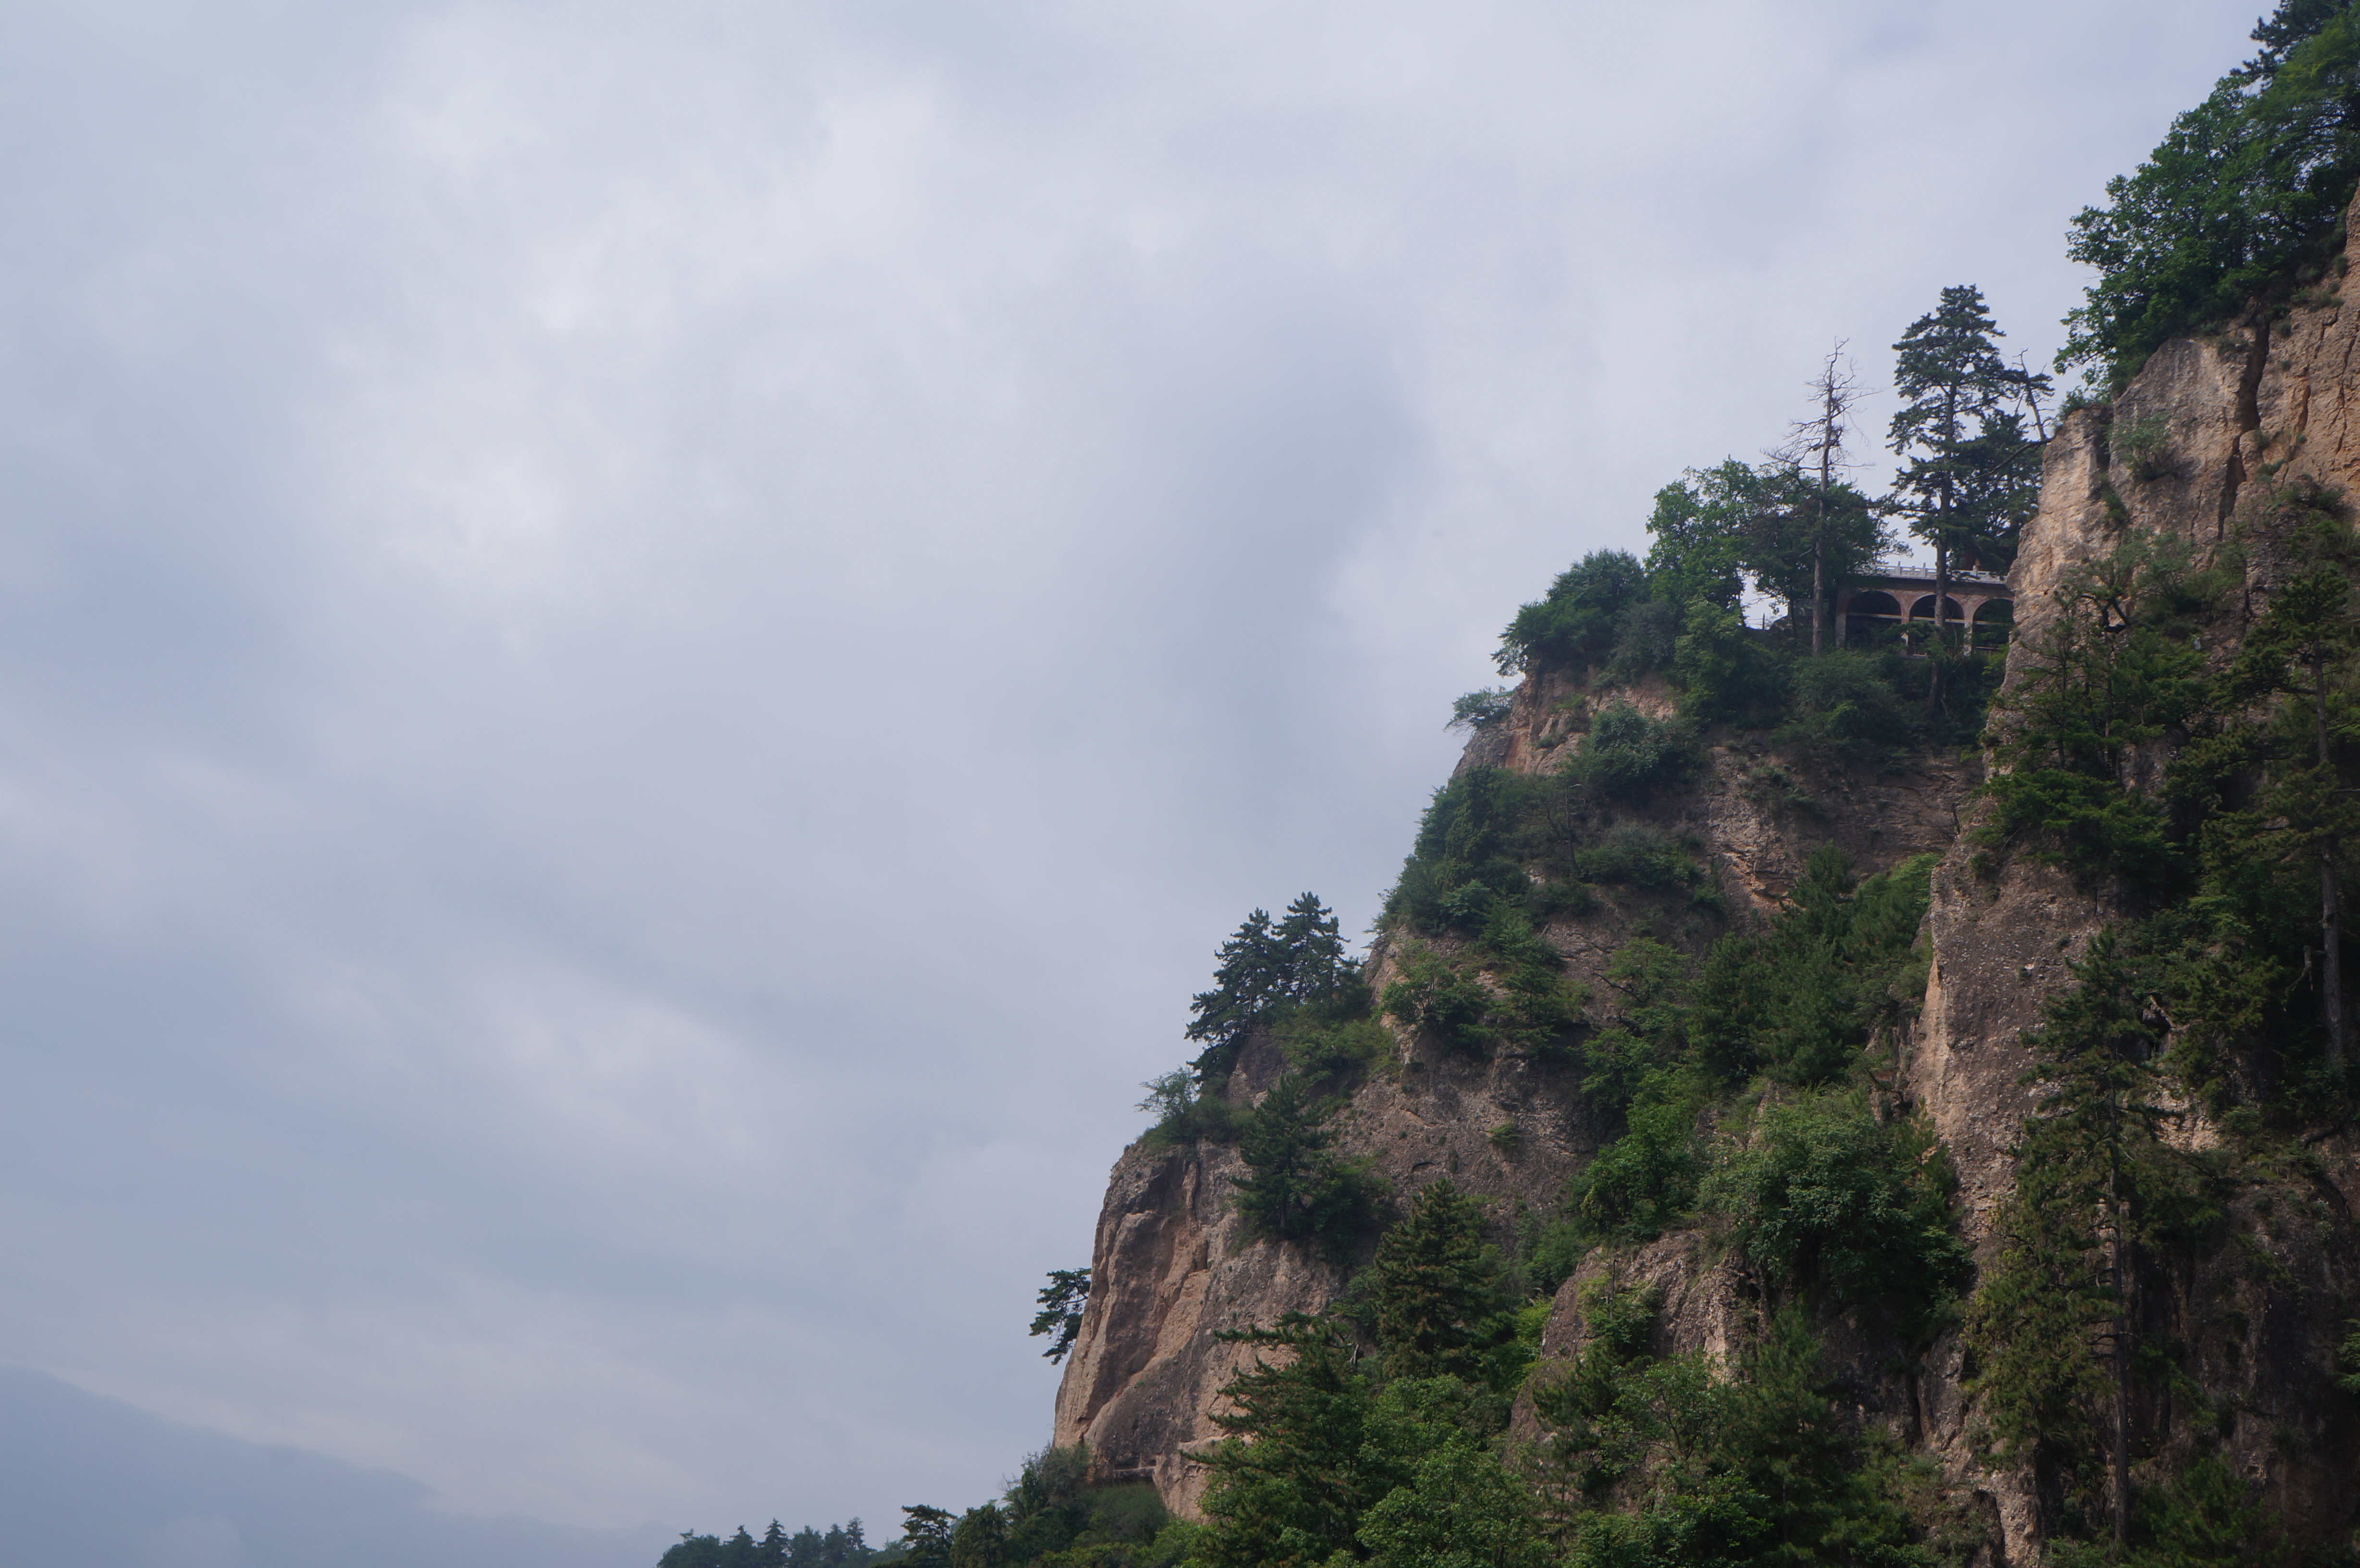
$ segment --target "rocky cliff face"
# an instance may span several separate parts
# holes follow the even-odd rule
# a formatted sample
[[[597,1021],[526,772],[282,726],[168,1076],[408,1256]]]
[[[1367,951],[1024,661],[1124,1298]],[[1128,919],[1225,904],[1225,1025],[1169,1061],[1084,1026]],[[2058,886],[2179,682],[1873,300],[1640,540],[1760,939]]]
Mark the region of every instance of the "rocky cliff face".
[[[1637,933],[1695,949],[1748,912],[1774,906],[1815,846],[1835,841],[1865,870],[1940,851],[1925,931],[1932,959],[1926,993],[1890,1087],[1890,1110],[1928,1117],[1958,1172],[1961,1228],[1988,1260],[1992,1214],[2013,1185],[2012,1148],[2034,1094],[2019,1082],[2031,1059],[2019,1040],[2095,933],[2124,912],[2061,871],[2016,856],[1994,872],[1974,863],[1977,767],[1951,757],[1921,757],[1903,767],[1782,754],[1742,734],[1717,737],[1697,786],[1641,813],[1699,844],[1719,886],[1722,914],[1679,896],[1624,891],[1545,932],[1596,995],[1607,954]],[[2060,583],[2133,533],[2182,541],[2202,562],[2238,540],[2243,579],[2202,641],[2207,659],[2221,664],[2290,569],[2266,529],[2245,526],[2299,481],[2360,497],[2360,307],[2328,302],[2260,329],[2165,347],[2114,405],[2070,414],[2048,446],[2040,509],[2013,572],[2021,649],[2039,631]],[[1236,1152],[1211,1144],[1127,1152],[1113,1171],[1094,1247],[1095,1290],[1056,1403],[1055,1442],[1088,1443],[1102,1474],[1152,1479],[1177,1512],[1196,1512],[1207,1477],[1190,1453],[1219,1433],[1210,1418],[1241,1351],[1214,1334],[1324,1306],[1344,1284],[1338,1270],[1275,1243],[1248,1240],[1229,1204]],[[2310,1169],[2229,1197],[2226,1246],[2187,1269],[2170,1299],[2146,1303],[2150,1335],[2180,1346],[2223,1432],[2222,1454],[2302,1542],[2351,1530],[2360,1424],[2325,1369],[2360,1297],[2360,1138],[2340,1127],[2309,1139]],[[1404,1196],[1443,1174],[1491,1204],[1503,1238],[1520,1204],[1548,1213],[1599,1140],[1572,1072],[1504,1056],[1485,1062],[1439,1055],[1396,1029],[1396,1070],[1363,1085],[1340,1119],[1342,1149],[1370,1158]],[[1965,1356],[1954,1330],[1914,1366],[1842,1322],[1821,1325],[1852,1403],[1936,1461],[1988,1537],[1987,1562],[2038,1562],[2042,1512],[2035,1476],[1981,1460]],[[1745,1288],[1699,1236],[1675,1233],[1635,1251],[1595,1256],[1559,1292],[1542,1350],[1554,1358],[1579,1347],[1579,1288],[1603,1273],[1662,1286],[1667,1348],[1727,1351],[1754,1316]],[[1462,763],[1543,772],[1579,748],[1584,698],[1561,674],[1527,680],[1505,721],[1477,735]],[[1230,1093],[1247,1102],[1265,1091],[1283,1064],[1266,1043],[1249,1050]],[[2196,1148],[2219,1135],[2191,1107],[2171,1135]],[[1383,940],[1371,958],[1371,985],[1386,985],[1397,961]],[[1643,685],[1629,699],[1660,713],[1666,694]]]

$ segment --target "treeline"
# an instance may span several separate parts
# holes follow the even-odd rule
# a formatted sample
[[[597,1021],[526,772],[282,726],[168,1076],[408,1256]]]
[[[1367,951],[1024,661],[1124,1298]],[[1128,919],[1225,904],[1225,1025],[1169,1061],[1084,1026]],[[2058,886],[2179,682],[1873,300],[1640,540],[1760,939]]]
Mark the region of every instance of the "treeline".
[[[742,1526],[728,1539],[688,1532],[661,1556],[657,1568],[865,1568],[866,1564],[896,1562],[902,1556],[899,1548],[874,1549],[866,1544],[863,1522],[857,1517],[845,1525],[831,1525],[824,1533],[810,1525],[789,1536],[775,1519],[758,1541]]]

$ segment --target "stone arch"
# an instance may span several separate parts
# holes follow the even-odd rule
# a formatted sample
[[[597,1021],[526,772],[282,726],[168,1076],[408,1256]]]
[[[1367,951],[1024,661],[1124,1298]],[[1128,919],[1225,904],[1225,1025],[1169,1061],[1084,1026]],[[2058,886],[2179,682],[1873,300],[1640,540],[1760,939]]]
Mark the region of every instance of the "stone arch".
[[[2005,598],[1990,598],[1974,607],[1972,618],[1972,644],[1978,648],[2005,647],[2012,634],[2013,610],[2012,601]]]
[[[1935,596],[1929,593],[1918,598],[1913,604],[1910,611],[1910,619],[1932,621],[1935,617]],[[1963,624],[1967,619],[1956,599],[1946,596],[1943,601],[1945,610],[1944,620],[1950,624]]]
[[[1873,640],[1880,632],[1899,626],[1902,622],[1902,608],[1898,601],[1885,592],[1866,589],[1851,596],[1846,607],[1845,623],[1845,639],[1848,644],[1864,644]]]

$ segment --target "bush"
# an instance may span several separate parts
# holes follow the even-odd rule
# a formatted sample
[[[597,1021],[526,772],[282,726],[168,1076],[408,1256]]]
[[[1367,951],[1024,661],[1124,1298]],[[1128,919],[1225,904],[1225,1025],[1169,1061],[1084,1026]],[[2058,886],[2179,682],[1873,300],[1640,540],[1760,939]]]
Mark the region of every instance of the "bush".
[[[1677,652],[1677,643],[1683,621],[1682,605],[1677,601],[1657,596],[1626,604],[1617,616],[1615,642],[1604,666],[1609,679],[1627,683],[1634,681],[1650,670],[1668,669]]]
[[[1448,1051],[1479,1056],[1502,1048],[1533,1054],[1548,1050],[1579,1025],[1587,993],[1561,975],[1562,960],[1540,940],[1520,912],[1502,906],[1489,927],[1481,955],[1474,960],[1455,960],[1431,946],[1415,945],[1405,953],[1401,976],[1387,986],[1381,1001],[1382,1011],[1415,1029],[1423,1029]],[[1498,976],[1497,988],[1484,983],[1482,956]]]
[[[1906,1310],[1921,1323],[1964,1286],[1971,1269],[1968,1254],[1950,1225],[1949,1169],[1922,1128],[1880,1126],[1857,1093],[1840,1092],[1775,1104],[1762,1112],[1747,1138],[1734,1145],[1702,1187],[1702,1203],[1729,1217],[1732,1240],[1769,1281],[1809,1287],[1847,1306],[1883,1303]]]
[[[1786,705],[1787,662],[1761,637],[1749,631],[1737,609],[1699,600],[1688,603],[1671,666],[1670,678],[1681,692],[1681,713],[1699,721],[1754,726],[1777,722]]]
[[[1582,668],[1605,657],[1618,641],[1622,611],[1647,596],[1646,572],[1637,558],[1622,550],[1592,551],[1557,578],[1544,599],[1524,605],[1502,634],[1495,661],[1502,675],[1541,668]]]
[[[1765,1070],[1783,1082],[1807,1085],[1844,1077],[1880,1023],[1893,1020],[1923,992],[1924,970],[1915,954],[1915,940],[1927,906],[1934,855],[1920,855],[1853,887],[1848,862],[1832,844],[1815,852],[1785,906],[1764,925],[1721,937],[1708,952],[1696,978],[1688,1023],[1701,1062],[1730,1082]]]
[[[1481,899],[1451,898],[1471,885],[1510,899],[1519,899],[1531,884],[1514,851],[1536,781],[1493,767],[1466,768],[1436,791],[1423,815],[1412,852],[1387,901],[1386,918],[1404,917],[1426,930],[1464,930],[1479,923],[1488,907]]]
[[[1154,1115],[1157,1118],[1144,1138],[1150,1150],[1162,1150],[1180,1144],[1203,1140],[1225,1143],[1235,1139],[1238,1119],[1232,1107],[1217,1093],[1200,1092],[1196,1073],[1181,1067],[1142,1084],[1149,1092],[1136,1108]]]
[[[1577,850],[1574,859],[1580,875],[1592,881],[1665,890],[1698,887],[1706,877],[1688,842],[1669,832],[1644,824],[1622,823],[1609,829],[1595,844]]]
[[[1394,1043],[1391,1035],[1377,1019],[1365,1016],[1334,1019],[1307,1010],[1287,1016],[1273,1027],[1273,1040],[1288,1062],[1309,1077],[1354,1083],[1392,1056]]]
[[[1480,730],[1504,721],[1509,715],[1513,704],[1513,688],[1502,687],[1469,692],[1453,701],[1453,716],[1445,728]]]
[[[1599,712],[1581,747],[1564,764],[1564,776],[1606,800],[1631,800],[1641,799],[1658,786],[1677,780],[1696,761],[1695,747],[1687,735],[1674,726],[1651,718],[1628,702],[1615,702]]]
[[[1797,660],[1793,670],[1795,727],[1809,738],[1843,746],[1903,746],[1917,741],[1925,724],[1922,701],[1914,707],[1904,700],[1891,678],[1906,661],[1895,655],[1831,649],[1815,659]]]
[[[1576,1214],[1595,1233],[1647,1240],[1672,1226],[1692,1208],[1706,1160],[1695,1125],[1700,1098],[1687,1074],[1660,1069],[1647,1077],[1626,1114],[1624,1134],[1601,1150],[1569,1181],[1568,1200]]]
[[[1236,1179],[1235,1205],[1252,1234],[1299,1245],[1334,1262],[1346,1258],[1382,1225],[1385,1184],[1360,1161],[1341,1160],[1328,1148],[1332,1137],[1324,1124],[1337,1107],[1335,1102],[1314,1099],[1303,1076],[1289,1073],[1265,1095],[1261,1105],[1244,1118],[1236,1141],[1250,1174]]]

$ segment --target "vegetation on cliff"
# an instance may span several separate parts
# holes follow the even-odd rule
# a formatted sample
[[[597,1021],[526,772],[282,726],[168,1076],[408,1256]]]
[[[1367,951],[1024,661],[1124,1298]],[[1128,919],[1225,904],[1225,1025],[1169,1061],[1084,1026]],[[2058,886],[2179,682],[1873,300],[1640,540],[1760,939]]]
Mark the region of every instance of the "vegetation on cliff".
[[[2210,560],[2136,535],[2065,578],[1992,726],[2000,772],[1978,867],[1988,877],[2009,855],[2054,859],[2103,894],[2123,917],[2093,942],[2031,1036],[2042,1100],[2021,1136],[2015,1189],[1998,1217],[1999,1251],[1970,1310],[1970,1337],[1994,1451],[2033,1465],[2060,1541],[2103,1541],[2114,1552],[2169,1550],[2178,1532],[2204,1531],[2262,1553],[2272,1534],[2214,1452],[2235,1415],[2202,1392],[2204,1344],[2185,1318],[2202,1260],[2255,1242],[2230,1216],[2236,1202],[2315,1203],[2304,1136],[2348,1116],[2354,1085],[2343,1018],[2341,883],[2349,876],[2360,767],[2360,620],[2347,574],[2359,550],[2340,501],[2311,487],[2264,492]],[[2228,599],[2248,550],[2266,550],[2286,573],[2230,662],[2206,661],[2202,643],[2241,617]],[[2195,1115],[2220,1131],[2202,1148],[2185,1131]]]
[[[1381,920],[1388,981],[1377,996],[1315,896],[1240,925],[1190,1011],[1194,1060],[1148,1085],[1149,1152],[1226,1146],[1243,1235],[1318,1261],[1338,1287],[1329,1307],[1223,1334],[1251,1352],[1218,1404],[1204,1524],[1170,1520],[1148,1486],[1092,1485],[1087,1450],[1045,1449],[977,1508],[909,1508],[901,1560],[928,1568],[1695,1567],[1826,1563],[1889,1568],[1990,1561],[1991,1528],[1929,1459],[1916,1456],[1935,1347],[1955,1359],[1977,1463],[2028,1473],[2041,1546],[2055,1565],[2351,1563],[2332,1530],[2297,1541],[2224,1455],[2247,1410],[2223,1382],[2257,1331],[2241,1302],[2315,1312],[2296,1375],[2360,1401],[2360,1304],[2294,1276],[2272,1243],[2292,1226],[2344,1225],[2310,1146],[2348,1120],[2355,1093],[2341,894],[2360,840],[2360,550],[2343,496],[2261,470],[2210,553],[2135,532],[2061,581],[2008,659],[1953,626],[1848,648],[1822,637],[1830,595],[1873,567],[1896,518],[1936,552],[1939,593],[1954,566],[2005,570],[2035,503],[2047,380],[2006,361],[1981,292],[1953,287],[1900,338],[1896,493],[1870,497],[1837,477],[1852,388],[1831,355],[1795,440],[1768,462],[1693,469],[1655,495],[1649,554],[1589,553],[1508,624],[1497,665],[1525,683],[1461,698],[1454,726],[1519,725],[1519,768],[1469,765],[1434,795]],[[1994,760],[1965,883],[1994,888],[2015,860],[2059,867],[2118,918],[2081,952],[2029,1033],[2031,1100],[1979,1259],[1962,1240],[1950,1162],[1896,1089],[1897,1046],[1927,987],[1929,855],[1862,871],[1827,844],[1767,915],[1733,921],[1679,807],[1734,739],[1863,765],[1972,745]],[[2329,279],[2360,165],[2360,10],[2342,0],[2282,0],[2245,64],[2072,226],[2071,255],[2099,269],[2060,360],[2111,397],[2169,336],[2265,328]],[[1338,1116],[1359,1090],[1414,1062],[1467,1075],[1503,1062],[1530,1069],[1582,1117],[1587,1149],[1551,1206],[1486,1203],[1445,1178],[1387,1184]],[[666,1564],[812,1561],[774,1526],[770,1538],[687,1537]],[[1674,1321],[1660,1280],[1721,1279],[1726,1353]],[[1088,1270],[1053,1273],[1033,1326],[1060,1358],[1081,1326]],[[2161,477],[2162,424],[2122,418],[2105,437],[2139,481]],[[1740,611],[1748,590],[1788,602],[1786,624],[1750,627]],[[1579,920],[1604,951],[1576,975],[1558,942]],[[2233,603],[2251,554],[2274,563],[2256,599]],[[1872,1375],[1898,1388],[1873,1420]]]
[[[2242,326],[2251,329],[2300,300],[2338,269],[2344,214],[2360,183],[2360,16],[2344,0],[2283,0],[2253,34],[2262,51],[2223,79],[2202,104],[2176,118],[2167,137],[2134,172],[2109,181],[2106,206],[2084,209],[2073,221],[2070,255],[2101,273],[2066,324],[2071,329],[2058,367],[2084,366],[2092,392],[2114,397],[2164,341]]]

